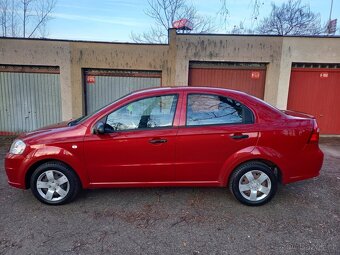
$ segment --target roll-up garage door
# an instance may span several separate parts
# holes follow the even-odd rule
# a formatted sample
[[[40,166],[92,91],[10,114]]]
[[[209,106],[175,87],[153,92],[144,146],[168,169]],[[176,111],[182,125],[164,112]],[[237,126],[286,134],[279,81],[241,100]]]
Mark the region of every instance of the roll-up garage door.
[[[91,113],[121,97],[133,91],[148,88],[161,86],[161,71],[144,71],[122,70],[84,69],[85,83],[86,113]]]
[[[59,67],[25,66],[16,66],[0,65],[0,134],[20,133],[32,130],[61,121],[61,99],[60,90]]]
[[[264,98],[265,79],[266,71],[266,64],[262,63],[216,62],[190,62],[189,67],[189,86],[199,86],[218,87],[242,91],[262,99]]]
[[[310,114],[315,116],[319,125],[321,134],[340,134],[340,99],[339,101],[340,93],[340,64],[312,64],[294,63],[292,67],[289,89],[289,92],[287,108],[290,110],[298,111]]]

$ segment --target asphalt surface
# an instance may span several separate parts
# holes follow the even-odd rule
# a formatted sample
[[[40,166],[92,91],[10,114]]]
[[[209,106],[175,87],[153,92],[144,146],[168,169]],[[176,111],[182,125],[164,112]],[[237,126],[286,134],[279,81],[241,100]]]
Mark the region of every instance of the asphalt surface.
[[[3,165],[3,159],[11,141],[7,138],[0,138],[0,254],[211,254],[340,254],[340,138],[322,138],[321,147],[325,153],[325,159],[321,175],[317,178],[279,187],[278,193],[270,203],[260,207],[247,207],[237,202],[225,188],[162,188],[94,190],[83,191],[73,203],[62,206],[46,206],[37,201],[29,190],[21,190],[9,187]]]

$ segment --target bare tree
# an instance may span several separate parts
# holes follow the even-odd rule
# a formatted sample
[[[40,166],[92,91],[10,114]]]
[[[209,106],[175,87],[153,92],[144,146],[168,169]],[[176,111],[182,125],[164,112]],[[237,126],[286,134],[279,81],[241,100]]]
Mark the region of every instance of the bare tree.
[[[4,36],[6,35],[9,28],[9,23],[8,25],[9,17],[9,0],[0,0],[0,21],[2,33],[2,36]]]
[[[46,26],[48,22],[51,18],[51,14],[55,7],[57,0],[0,0],[0,19],[1,25],[0,29],[1,35],[5,37],[9,36],[14,37],[44,37],[46,34]]]
[[[172,27],[172,23],[177,20],[184,18],[188,19],[193,25],[193,30],[186,32],[205,33],[210,32],[214,29],[212,19],[199,15],[197,10],[194,5],[188,3],[187,0],[148,0],[149,8],[144,12],[156,22],[151,26],[149,30],[143,33],[139,34],[131,33],[131,37],[134,42],[159,43],[166,43],[168,34],[168,29]]]
[[[260,11],[261,7],[265,4],[264,3],[262,0],[251,0],[250,3],[250,4],[252,7],[252,13],[251,17],[253,20],[257,20],[259,15],[260,15]]]
[[[261,21],[256,29],[258,33],[263,34],[288,35],[317,35],[323,33],[324,29],[321,25],[320,14],[313,13],[310,9],[308,5],[301,5],[301,0],[289,0],[278,7],[274,2],[272,5],[272,10],[269,17],[265,18]]]
[[[11,0],[10,7],[9,16],[10,14],[10,23],[9,25],[11,30],[10,31],[10,36],[15,37],[19,36],[21,33],[21,28],[18,14],[16,10],[16,4],[17,0]]]
[[[255,33],[254,30],[253,30],[249,28],[245,27],[243,22],[240,22],[239,25],[234,25],[233,29],[229,32],[232,34],[253,34]]]
[[[217,13],[217,16],[219,16],[221,25],[222,26],[226,29],[228,23],[229,11],[228,7],[227,0],[220,0],[220,4],[221,4],[220,8]]]

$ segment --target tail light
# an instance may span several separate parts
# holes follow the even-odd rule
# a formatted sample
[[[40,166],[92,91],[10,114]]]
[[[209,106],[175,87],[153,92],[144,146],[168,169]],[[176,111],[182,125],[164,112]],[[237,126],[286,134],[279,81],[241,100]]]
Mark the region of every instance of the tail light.
[[[309,143],[318,143],[319,141],[319,129],[316,121],[314,118],[313,123],[313,129],[311,135],[309,139]]]

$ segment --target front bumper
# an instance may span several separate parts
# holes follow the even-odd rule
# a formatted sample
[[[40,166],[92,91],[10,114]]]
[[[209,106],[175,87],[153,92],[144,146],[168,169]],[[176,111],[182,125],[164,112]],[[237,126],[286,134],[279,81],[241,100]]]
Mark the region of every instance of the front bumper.
[[[24,167],[28,164],[28,160],[25,156],[21,155],[16,155],[8,153],[7,152],[5,159],[5,170],[8,178],[8,182],[11,186],[22,189],[26,189],[25,177],[26,171],[27,168]]]

